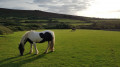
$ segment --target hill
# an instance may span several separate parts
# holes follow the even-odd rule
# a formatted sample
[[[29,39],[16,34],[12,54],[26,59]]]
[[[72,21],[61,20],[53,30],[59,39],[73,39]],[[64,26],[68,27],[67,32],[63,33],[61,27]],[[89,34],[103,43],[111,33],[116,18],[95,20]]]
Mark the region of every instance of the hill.
[[[30,17],[35,18],[59,18],[72,19],[80,20],[84,20],[88,19],[88,17],[78,16],[70,15],[60,14],[48,12],[46,12],[38,10],[20,10],[10,9],[0,8],[0,17],[20,17],[24,18],[22,17],[27,18],[25,17],[29,18],[27,17],[32,18]],[[90,19],[90,18],[89,17],[89,19]]]

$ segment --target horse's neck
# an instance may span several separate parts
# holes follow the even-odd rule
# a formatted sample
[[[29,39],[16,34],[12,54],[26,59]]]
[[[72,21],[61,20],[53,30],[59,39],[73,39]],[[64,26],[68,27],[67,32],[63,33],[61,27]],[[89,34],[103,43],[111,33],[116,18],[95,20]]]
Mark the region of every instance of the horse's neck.
[[[25,45],[26,41],[28,37],[28,34],[31,32],[28,32],[24,35],[23,36],[20,42],[21,44]]]

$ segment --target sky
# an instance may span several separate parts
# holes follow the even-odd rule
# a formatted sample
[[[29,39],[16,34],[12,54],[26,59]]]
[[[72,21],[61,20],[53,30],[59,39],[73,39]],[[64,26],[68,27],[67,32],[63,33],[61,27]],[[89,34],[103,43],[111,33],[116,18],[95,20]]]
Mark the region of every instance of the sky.
[[[120,0],[0,0],[0,8],[18,9],[23,10],[40,10],[48,12],[58,13],[63,14],[75,15],[80,16],[92,17],[101,18],[119,18],[120,20]]]

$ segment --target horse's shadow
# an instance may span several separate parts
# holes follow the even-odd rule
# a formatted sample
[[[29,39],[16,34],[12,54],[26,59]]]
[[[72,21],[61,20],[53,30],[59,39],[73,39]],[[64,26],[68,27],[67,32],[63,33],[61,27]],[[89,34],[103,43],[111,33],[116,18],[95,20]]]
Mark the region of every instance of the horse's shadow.
[[[42,53],[44,54],[39,55],[35,56],[37,55],[33,55],[33,54],[28,56],[28,55],[29,54],[23,55],[28,57],[25,57],[21,59],[21,57],[24,57],[22,56],[18,56],[5,59],[0,61],[0,67],[20,67],[24,64],[32,62],[45,56],[46,54]],[[30,59],[25,59],[25,58],[29,58]],[[47,54],[52,53],[50,52],[48,53]],[[18,60],[13,60],[16,59]],[[30,58],[31,57],[33,58]],[[26,60],[23,60],[24,59]],[[9,61],[9,62],[8,63],[8,61]]]

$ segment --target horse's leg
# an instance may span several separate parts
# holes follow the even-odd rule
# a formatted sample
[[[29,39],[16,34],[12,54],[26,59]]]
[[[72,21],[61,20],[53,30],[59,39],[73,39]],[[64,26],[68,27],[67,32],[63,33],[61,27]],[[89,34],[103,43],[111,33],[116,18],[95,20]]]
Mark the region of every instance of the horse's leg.
[[[40,52],[38,50],[35,42],[33,42],[34,47],[36,52],[35,54],[38,54]]]
[[[51,41],[48,41],[48,46],[44,53],[47,53],[51,43]]]
[[[51,52],[54,52],[54,43],[55,42],[51,41],[51,49],[50,47]]]
[[[32,47],[33,45],[34,44],[30,44],[30,53],[29,51],[30,55],[33,51]]]

